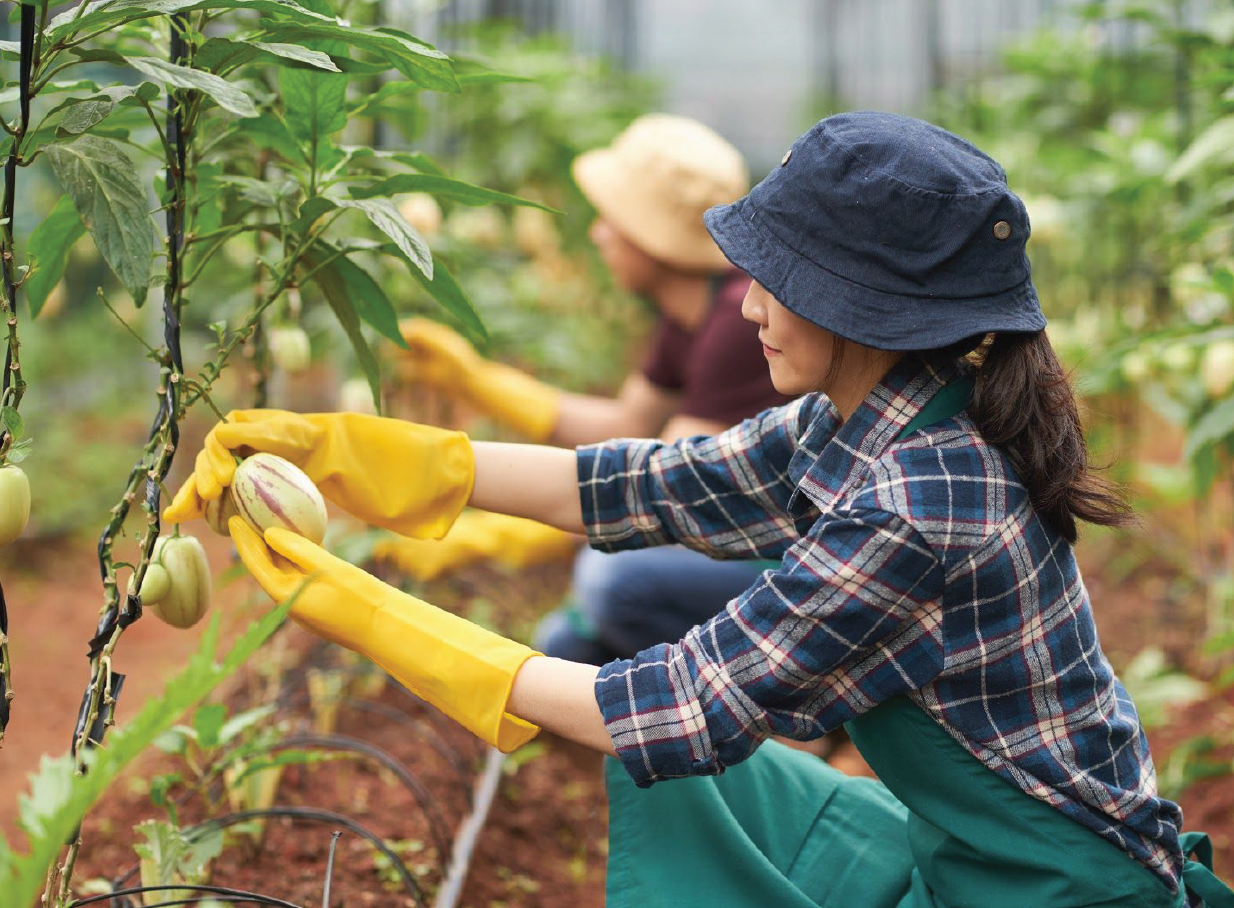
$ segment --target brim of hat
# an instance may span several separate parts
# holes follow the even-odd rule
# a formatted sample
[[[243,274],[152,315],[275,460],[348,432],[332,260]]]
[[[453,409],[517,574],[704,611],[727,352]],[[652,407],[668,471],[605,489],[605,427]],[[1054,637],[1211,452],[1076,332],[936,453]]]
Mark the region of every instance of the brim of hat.
[[[894,294],[857,284],[799,254],[762,223],[748,195],[733,204],[709,208],[704,217],[705,226],[726,257],[795,314],[842,337],[880,350],[899,351],[938,349],[979,334],[998,332],[1036,333],[1047,326],[1031,280],[994,295],[958,299]]]
[[[713,271],[725,268],[729,262],[703,229],[682,230],[663,206],[657,206],[654,195],[637,174],[631,174],[610,149],[602,148],[583,153],[574,159],[571,169],[575,182],[593,207],[631,242],[659,260],[682,269]]]

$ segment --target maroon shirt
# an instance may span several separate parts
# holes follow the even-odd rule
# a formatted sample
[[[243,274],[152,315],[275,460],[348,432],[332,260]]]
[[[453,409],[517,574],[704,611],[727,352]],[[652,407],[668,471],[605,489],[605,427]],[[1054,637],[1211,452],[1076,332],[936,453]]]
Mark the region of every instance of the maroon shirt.
[[[646,378],[657,387],[681,396],[677,414],[733,425],[765,409],[785,404],[791,399],[774,390],[758,336],[758,326],[742,318],[741,305],[751,278],[735,269],[722,276],[705,321],[693,332],[662,316],[657,323],[649,353],[642,370]]]

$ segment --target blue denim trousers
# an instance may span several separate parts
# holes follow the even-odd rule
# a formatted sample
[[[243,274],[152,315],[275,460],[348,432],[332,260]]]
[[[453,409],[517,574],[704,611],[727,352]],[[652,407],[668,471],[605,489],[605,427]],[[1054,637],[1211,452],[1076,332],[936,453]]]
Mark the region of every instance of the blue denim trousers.
[[[534,645],[546,655],[597,665],[632,656],[651,645],[680,640],[689,629],[711,618],[754,582],[757,576],[770,565],[764,561],[717,561],[678,545],[605,554],[584,547],[574,563],[572,590],[562,607],[547,616],[537,630]]]

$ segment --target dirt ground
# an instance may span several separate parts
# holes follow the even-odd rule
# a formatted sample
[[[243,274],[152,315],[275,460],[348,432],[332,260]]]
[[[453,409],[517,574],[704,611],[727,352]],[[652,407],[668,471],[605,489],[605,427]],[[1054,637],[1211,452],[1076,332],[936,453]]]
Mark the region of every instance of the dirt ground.
[[[603,902],[605,814],[598,759],[556,740],[539,741],[507,766],[459,905],[473,908],[600,906]],[[16,702],[0,758],[0,829],[15,843],[14,796],[42,752],[61,753],[67,745],[86,674],[85,644],[93,629],[99,598],[92,541],[65,540],[6,552],[0,565],[10,612]],[[388,768],[350,761],[287,768],[279,792],[279,803],[327,809],[359,820],[381,838],[394,844],[429,896],[441,878],[440,864],[422,806]],[[1203,668],[1196,644],[1204,621],[1203,608],[1188,603],[1163,605],[1162,578],[1153,565],[1109,577],[1112,549],[1099,546],[1085,551],[1086,580],[1096,603],[1103,644],[1118,666],[1149,643],[1162,646],[1177,665],[1193,671]],[[1193,783],[1180,797],[1189,828],[1204,828],[1213,836],[1219,873],[1234,871],[1234,697],[1228,690],[1194,705],[1173,710],[1166,725],[1149,733],[1159,770],[1179,746],[1207,734],[1215,743],[1207,759],[1224,762],[1225,773]],[[462,777],[475,778],[482,754],[474,741],[448,724],[429,723],[443,746],[434,750],[402,727],[355,710],[341,709],[334,732],[377,746],[420,779],[451,837],[469,798]],[[262,850],[231,849],[216,867],[216,882],[276,895],[304,904],[319,904],[330,826],[271,820]],[[122,876],[134,863],[132,825],[159,813],[151,805],[143,780],[167,769],[166,758],[155,754],[114,787],[87,824],[78,882]],[[196,644],[197,631],[179,632],[145,618],[127,632],[118,651],[116,669],[129,677],[118,709],[121,722],[178,667]],[[543,570],[532,578],[485,573],[440,587],[435,594],[465,611],[490,614],[495,602],[523,602],[507,619],[520,629],[560,593],[566,574],[565,566]],[[341,839],[333,873],[337,905],[413,905],[386,862],[364,839],[352,834]],[[250,612],[242,604],[254,595],[246,580],[222,588],[218,605],[229,611],[233,636]],[[254,670],[247,669],[226,695],[236,708],[255,701]],[[374,702],[425,721],[399,690],[388,684]],[[202,533],[212,565],[220,571],[230,561],[227,541]],[[833,761],[850,772],[864,771],[852,749],[841,749]],[[302,731],[312,725],[312,716],[293,703],[284,713]],[[194,808],[186,806],[183,819],[195,819]],[[450,759],[466,763],[462,774]]]

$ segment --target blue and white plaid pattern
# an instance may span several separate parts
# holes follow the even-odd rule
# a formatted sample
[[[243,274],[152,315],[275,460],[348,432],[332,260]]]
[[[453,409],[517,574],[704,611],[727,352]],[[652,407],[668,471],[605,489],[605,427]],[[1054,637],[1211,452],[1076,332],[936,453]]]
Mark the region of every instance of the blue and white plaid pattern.
[[[1155,772],[1135,709],[1100,649],[1087,594],[1069,544],[1040,520],[1005,454],[985,443],[965,413],[896,439],[938,388],[956,376],[955,366],[933,367],[907,356],[842,426],[832,403],[816,394],[763,413],[718,436],[675,443],[622,439],[578,450],[578,467],[584,518],[592,545],[607,552],[677,542],[719,558],[782,558],[782,564],[677,644],[657,646],[601,669],[596,696],[621,760],[637,784],[715,772],[744,759],[769,735],[813,739],[897,694],[905,694],[991,770],[1121,847],[1178,891],[1181,868],[1179,807],[1157,795]]]

